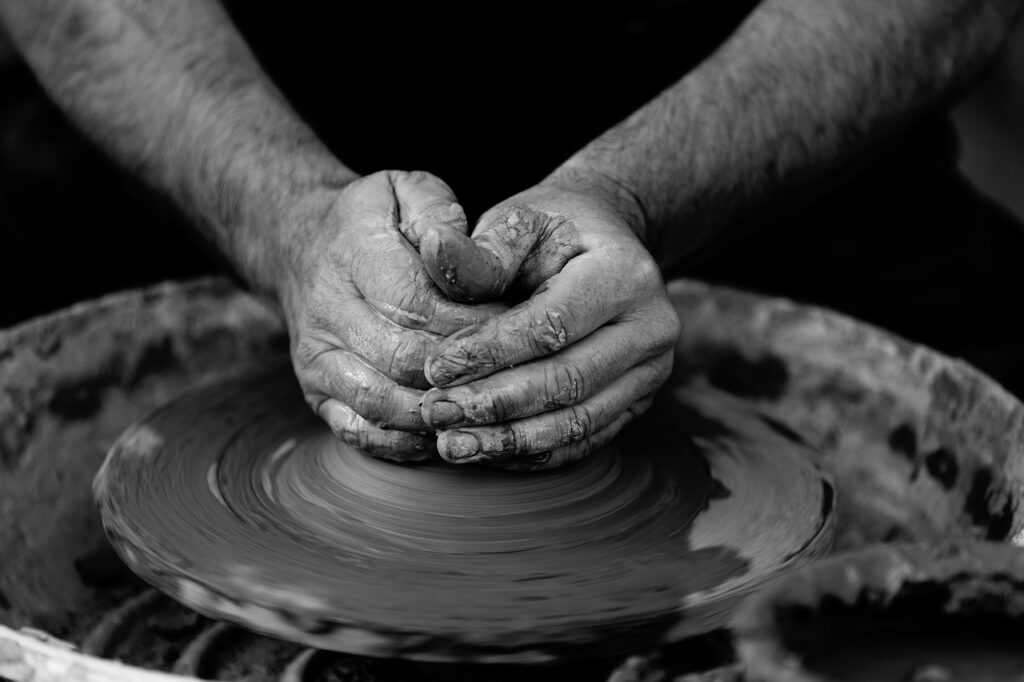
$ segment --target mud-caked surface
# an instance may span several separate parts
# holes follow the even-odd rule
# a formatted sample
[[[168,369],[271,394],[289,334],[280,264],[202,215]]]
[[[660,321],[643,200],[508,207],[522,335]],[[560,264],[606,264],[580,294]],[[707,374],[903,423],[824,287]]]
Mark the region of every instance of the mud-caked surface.
[[[685,386],[717,388],[757,406],[781,432],[806,445],[838,485],[837,548],[856,547],[869,542],[911,540],[933,542],[957,536],[1011,542],[1024,525],[1020,501],[1024,492],[1024,408],[1016,398],[969,365],[860,322],[826,310],[677,279],[669,289],[684,324],[676,355],[676,375]]]
[[[969,366],[827,311],[689,282],[675,282],[670,291],[685,326],[676,356],[678,386],[692,393],[739,401],[756,412],[761,424],[821,466],[834,480],[838,543],[845,548],[873,541],[977,537],[1016,542],[1022,527],[1019,503],[1022,488],[1021,409],[1016,400]],[[166,286],[94,302],[0,334],[0,577],[0,623],[45,629],[81,645],[93,626],[143,588],[116,558],[102,534],[88,487],[108,448],[129,424],[187,388],[286,354],[282,325],[270,309],[222,282]],[[168,618],[157,641],[121,649],[116,655],[158,670],[193,647],[192,629],[210,622],[185,610],[180,618]],[[309,664],[324,667],[326,678],[389,679],[381,670],[395,670],[399,679],[418,679],[403,662],[316,657]],[[620,668],[625,680],[682,674],[704,667],[665,667],[662,654],[635,657],[639,669]],[[730,653],[705,658],[708,668],[727,665],[709,679],[735,679]],[[447,668],[415,667],[426,680]],[[697,420],[696,427],[713,439],[715,425]],[[283,655],[288,646],[272,645],[265,652]],[[227,667],[207,674],[227,680]],[[236,664],[214,655],[215,666]],[[242,672],[255,682],[260,672]],[[228,650],[246,650],[252,641]]]
[[[1015,548],[997,544],[968,542],[930,545],[882,545],[834,557],[790,573],[746,603],[734,622],[740,655],[751,680],[789,680],[796,682],[826,680],[1016,680],[1024,670],[1024,657],[1018,645],[1024,629],[1024,554]],[[931,669],[946,676],[923,676]]]
[[[89,485],[108,448],[128,424],[186,388],[281,355],[285,348],[282,326],[272,310],[223,282],[208,281],[189,286],[172,285],[112,297],[43,318],[0,334],[0,520],[0,546],[4,558],[0,570],[0,621],[14,626],[29,625],[71,638],[85,631],[97,615],[138,586],[111,550],[103,535]]]

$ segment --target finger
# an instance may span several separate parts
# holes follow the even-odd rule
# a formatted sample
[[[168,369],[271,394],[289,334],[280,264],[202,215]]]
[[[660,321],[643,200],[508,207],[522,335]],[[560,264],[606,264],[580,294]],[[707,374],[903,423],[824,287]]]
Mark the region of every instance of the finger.
[[[480,323],[507,307],[500,304],[465,305],[448,299],[434,283],[410,240],[418,241],[418,234],[424,225],[439,225],[455,233],[459,219],[451,215],[462,210],[452,208],[450,189],[439,180],[421,173],[418,180],[410,179],[408,173],[389,172],[380,175],[380,185],[373,190],[381,198],[362,207],[359,214],[352,218],[367,224],[368,257],[356,259],[351,263],[349,277],[360,295],[386,318],[407,329],[419,329],[446,336],[467,326]],[[448,210],[449,223],[429,222]],[[401,195],[408,188],[413,196],[407,199]],[[432,199],[431,192],[442,193]]]
[[[419,248],[421,236],[424,232],[438,226],[450,228],[461,234],[468,234],[468,223],[464,210],[457,200],[453,191],[445,182],[433,175],[422,171],[388,171],[388,177],[391,184],[398,215],[395,221],[399,230],[414,247]]]
[[[375,256],[358,260],[352,264],[351,279],[359,295],[384,316],[402,328],[423,330],[446,336],[460,329],[483,322],[506,309],[505,305],[493,303],[472,305],[459,304],[446,298],[429,277],[418,254],[407,244],[396,243],[400,238],[379,242],[374,247]]]
[[[433,438],[428,435],[381,429],[363,418],[350,407],[333,398],[325,398],[316,402],[314,408],[317,413],[327,424],[338,439],[353,447],[379,458],[401,461],[420,461],[432,458],[434,454]]]
[[[309,304],[307,325],[312,329],[322,331],[327,338],[297,348],[296,358],[307,362],[328,348],[340,348],[349,349],[366,360],[371,366],[402,385],[418,387],[427,387],[422,365],[426,358],[440,347],[445,337],[426,331],[406,329],[387,318],[370,306],[353,291],[350,295],[340,291],[336,298],[329,297],[326,305]]]
[[[482,216],[472,238],[448,226],[436,225],[422,234],[420,252],[425,267],[438,287],[448,296],[457,301],[495,300],[508,290],[517,278],[523,263],[534,251],[550,230],[551,217],[537,211],[513,206],[495,209]]]
[[[581,341],[545,359],[529,363],[456,387],[431,389],[425,394],[421,409],[423,420],[430,428],[443,429],[466,424],[477,425],[509,421],[572,405],[595,394],[632,367],[660,355],[658,362],[671,364],[672,356],[663,352],[672,344],[669,325],[664,324],[666,334],[651,334],[650,326],[658,322],[641,325],[634,323],[608,323]]]
[[[645,292],[634,291],[614,276],[619,268],[595,251],[572,260],[537,293],[525,302],[475,327],[470,327],[452,335],[443,346],[439,355],[428,358],[425,368],[425,376],[432,385],[440,387],[461,384],[505,368],[555,353],[572,344],[626,310],[628,304]]]
[[[467,302],[497,299],[511,286],[526,256],[536,243],[539,235],[528,227],[526,221],[519,221],[520,213],[514,212],[508,216],[503,229],[485,232],[473,239],[449,227],[435,226],[423,233],[419,249],[424,266],[437,286],[452,300]]]
[[[364,266],[353,269],[356,288],[360,296],[379,313],[400,327],[412,330],[421,330],[447,337],[457,331],[483,322],[506,310],[508,305],[496,303],[465,305],[446,299],[429,278],[417,256],[410,258],[390,252],[374,265],[369,258]]]
[[[596,452],[610,443],[614,438],[632,419],[646,411],[654,398],[648,398],[639,402],[630,410],[619,415],[609,426],[590,437],[555,449],[551,451],[520,458],[487,462],[488,466],[514,471],[529,472],[555,469],[582,459]]]
[[[428,428],[421,418],[420,402],[424,392],[401,386],[379,372],[363,359],[348,350],[329,348],[310,358],[297,357],[298,377],[307,395],[313,400],[319,402],[326,399],[335,399],[349,407],[368,423],[382,429],[425,432]]]
[[[504,460],[547,452],[588,438],[610,426],[619,416],[652,394],[670,374],[671,362],[660,358],[656,361],[642,364],[628,371],[604,390],[576,405],[502,424],[474,427],[470,426],[439,432],[437,448],[442,458],[452,463],[476,463]]]

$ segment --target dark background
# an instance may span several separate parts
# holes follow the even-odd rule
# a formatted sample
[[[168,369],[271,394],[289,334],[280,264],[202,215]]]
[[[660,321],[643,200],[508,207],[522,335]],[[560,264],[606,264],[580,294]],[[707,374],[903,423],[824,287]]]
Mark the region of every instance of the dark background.
[[[1024,334],[1020,322],[1024,317],[1024,232],[1010,214],[1024,215],[1024,28],[1018,27],[1004,54],[953,113],[961,145],[960,164],[970,181],[1008,210],[1006,216],[994,205],[943,204],[944,197],[965,193],[948,178],[922,179],[915,172],[900,181],[878,180],[873,193],[890,193],[894,200],[916,193],[921,197],[906,216],[907,230],[875,225],[872,208],[855,199],[845,212],[847,222],[878,231],[858,243],[847,238],[857,230],[806,229],[807,238],[790,264],[748,278],[741,258],[732,262],[735,273],[726,268],[696,269],[697,276],[834,307],[976,363],[1019,393],[1024,393]],[[87,142],[45,98],[29,72],[8,49],[0,45],[0,290],[0,328],[111,291],[224,270],[224,264],[204,246],[177,212],[112,164]],[[978,231],[946,229],[954,224],[990,223],[994,220],[1015,233],[999,237],[1005,245]],[[933,154],[934,141],[948,139],[939,135],[921,134],[921,144],[912,140],[897,152],[901,156]],[[581,80],[577,97],[587,101],[601,90],[602,82]],[[566,150],[542,145],[554,163],[578,143],[570,139]],[[403,112],[396,112],[389,135],[407,135],[401,128]],[[765,250],[755,246],[747,255],[749,262],[766,261]],[[525,145],[509,130],[508,148]],[[469,168],[464,183],[487,173]],[[832,255],[849,266],[846,270],[830,265]],[[444,140],[423,142],[443,150]],[[829,228],[835,211],[822,217]],[[778,247],[794,257],[793,246]],[[352,149],[351,157],[359,160],[360,149]],[[430,68],[422,58],[416,68]]]

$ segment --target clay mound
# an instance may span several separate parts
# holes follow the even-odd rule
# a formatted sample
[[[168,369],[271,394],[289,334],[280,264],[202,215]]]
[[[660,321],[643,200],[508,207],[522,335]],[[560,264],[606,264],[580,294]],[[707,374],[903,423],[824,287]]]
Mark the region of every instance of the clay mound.
[[[571,466],[549,472],[524,474],[434,462],[404,466],[374,459],[339,443],[304,404],[289,368],[283,367],[192,390],[130,428],[116,443],[96,479],[95,490],[109,538],[127,564],[143,578],[195,610],[265,633],[317,647],[368,655],[443,661],[534,662],[616,654],[670,642],[724,625],[738,599],[779,570],[825,551],[831,541],[832,486],[812,465],[806,449],[781,435],[745,404],[712,389],[683,389],[663,395],[658,406],[605,450]]]

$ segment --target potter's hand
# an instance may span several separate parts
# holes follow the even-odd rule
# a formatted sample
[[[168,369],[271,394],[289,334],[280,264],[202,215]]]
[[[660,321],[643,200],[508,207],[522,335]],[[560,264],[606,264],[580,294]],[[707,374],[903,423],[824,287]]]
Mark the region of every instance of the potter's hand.
[[[341,189],[322,190],[301,201],[288,216],[294,227],[277,288],[288,322],[294,368],[308,403],[342,440],[379,457],[404,460],[424,459],[432,454],[434,437],[421,419],[420,402],[426,386],[423,371],[425,358],[436,350],[443,336],[486,319],[501,307],[460,305],[443,296],[425,272],[416,249],[424,230],[435,224],[456,235],[467,230],[465,216],[447,185],[429,174],[385,171],[352,181]]]
[[[578,183],[551,180],[509,199],[483,215],[471,239],[454,229],[439,225],[423,232],[421,252],[432,277],[453,299],[488,300],[503,296],[529,296],[524,302],[479,325],[454,334],[426,362],[426,377],[434,386],[423,402],[423,420],[438,430],[437,451],[449,462],[481,462],[519,469],[553,468],[577,459],[609,441],[632,417],[648,408],[654,392],[669,375],[679,325],[656,264],[634,233],[638,212],[605,193],[591,191]]]

